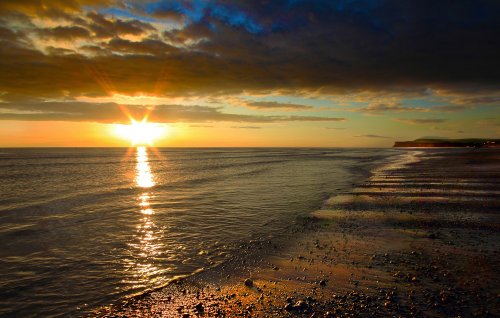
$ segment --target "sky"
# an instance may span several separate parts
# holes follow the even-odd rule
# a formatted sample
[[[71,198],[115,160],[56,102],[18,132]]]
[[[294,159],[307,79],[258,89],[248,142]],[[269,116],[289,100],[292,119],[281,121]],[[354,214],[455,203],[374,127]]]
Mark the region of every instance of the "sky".
[[[119,134],[117,128],[145,118],[162,129],[162,136],[154,141],[154,146],[191,147],[244,146],[321,147],[390,147],[397,140],[408,140],[431,136],[447,138],[499,138],[500,132],[500,2],[492,0],[417,0],[282,0],[231,1],[225,0],[141,1],[87,0],[1,0],[0,5],[0,147],[51,146],[129,146],[132,140]]]

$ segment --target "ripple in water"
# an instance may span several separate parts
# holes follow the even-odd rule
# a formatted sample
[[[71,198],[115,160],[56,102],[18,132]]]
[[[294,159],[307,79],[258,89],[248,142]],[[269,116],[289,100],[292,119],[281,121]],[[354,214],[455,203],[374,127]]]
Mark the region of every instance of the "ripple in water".
[[[174,278],[192,273],[224,261],[239,252],[238,245],[253,239],[282,234],[296,217],[317,209],[330,194],[347,189],[361,168],[367,168],[391,154],[393,150],[365,149],[155,149],[140,147],[134,149],[2,149],[0,158],[0,243],[0,315],[29,317],[42,316],[74,315],[165,284]]]

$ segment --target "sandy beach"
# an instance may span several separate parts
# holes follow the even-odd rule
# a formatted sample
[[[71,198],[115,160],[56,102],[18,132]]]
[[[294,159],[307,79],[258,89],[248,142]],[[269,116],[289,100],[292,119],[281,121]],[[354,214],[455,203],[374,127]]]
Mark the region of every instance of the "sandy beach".
[[[286,237],[270,240],[263,239],[241,246],[241,255],[219,266],[173,283],[165,287],[98,310],[90,316],[116,317],[379,317],[498,317],[500,297],[500,218],[498,214],[500,206],[500,149],[475,149],[427,150],[407,149],[393,162],[375,169],[369,177],[350,191],[330,198],[321,209],[298,221],[295,227]]]

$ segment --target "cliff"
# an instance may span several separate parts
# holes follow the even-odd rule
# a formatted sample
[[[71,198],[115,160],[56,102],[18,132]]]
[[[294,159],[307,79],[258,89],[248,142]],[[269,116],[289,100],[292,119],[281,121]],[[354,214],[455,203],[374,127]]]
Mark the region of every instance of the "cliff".
[[[493,148],[500,147],[500,139],[481,139],[475,138],[473,139],[418,139],[411,141],[396,141],[393,147],[474,147],[478,147]]]

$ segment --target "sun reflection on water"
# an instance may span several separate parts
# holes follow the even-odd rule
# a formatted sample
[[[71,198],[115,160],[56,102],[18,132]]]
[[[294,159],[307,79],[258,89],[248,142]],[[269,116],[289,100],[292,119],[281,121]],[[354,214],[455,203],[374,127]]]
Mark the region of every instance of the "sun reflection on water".
[[[137,230],[132,241],[128,244],[131,249],[131,257],[125,261],[125,265],[131,274],[125,281],[135,287],[140,287],[150,283],[154,276],[158,274],[159,270],[154,263],[154,258],[161,254],[162,244],[159,237],[158,228],[154,221],[154,210],[151,206],[150,201],[155,197],[152,188],[155,184],[153,175],[150,166],[146,147],[137,147],[136,163],[136,185],[145,190],[137,196],[137,205],[140,212],[143,216],[139,221],[136,227]]]
[[[137,147],[137,160],[136,171],[137,169],[136,182],[137,186],[144,188],[152,188],[155,184],[151,171],[148,159],[147,151],[146,147],[140,146],[142,147]]]
[[[142,213],[146,215],[151,215],[153,214],[153,210],[150,206],[150,205],[149,201],[151,197],[149,194],[150,193],[142,193],[138,198],[139,202],[138,204],[141,210],[141,214]]]

